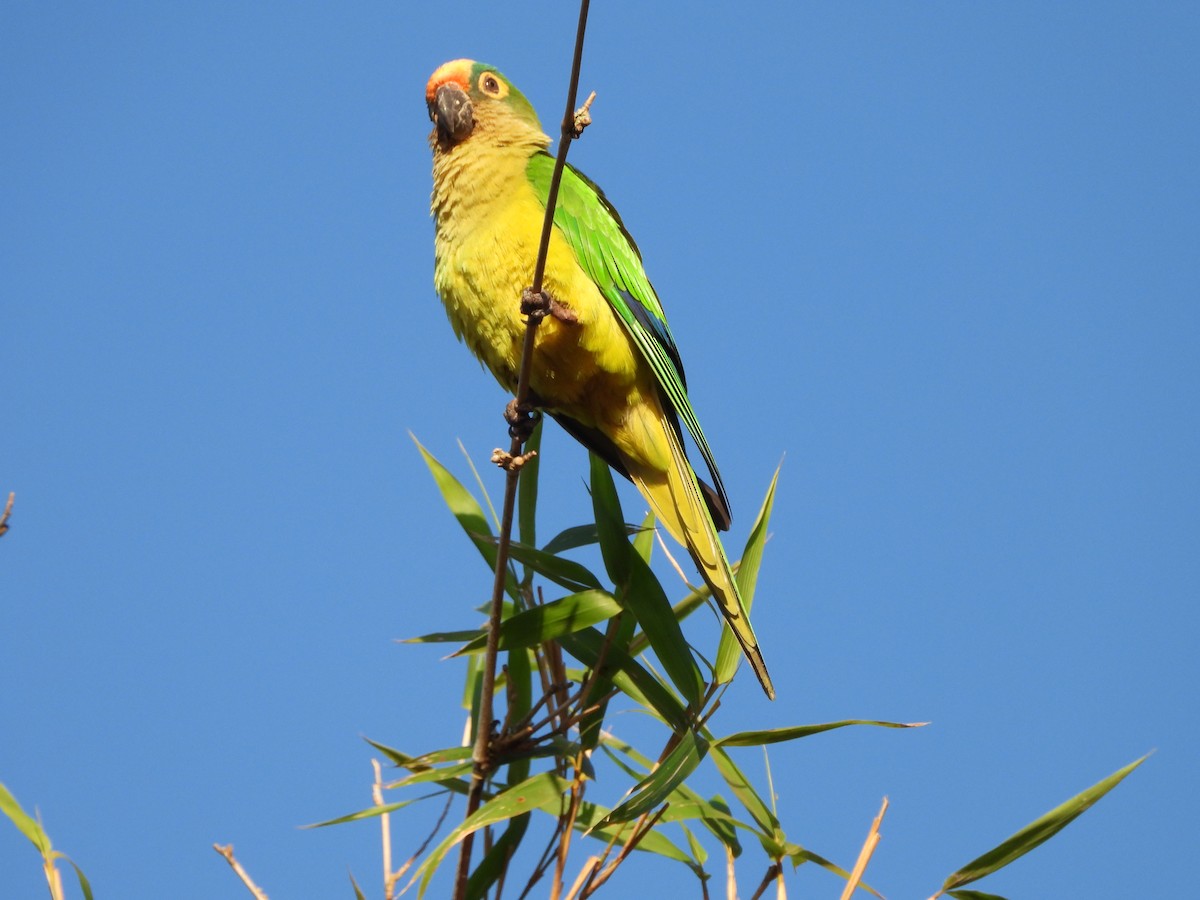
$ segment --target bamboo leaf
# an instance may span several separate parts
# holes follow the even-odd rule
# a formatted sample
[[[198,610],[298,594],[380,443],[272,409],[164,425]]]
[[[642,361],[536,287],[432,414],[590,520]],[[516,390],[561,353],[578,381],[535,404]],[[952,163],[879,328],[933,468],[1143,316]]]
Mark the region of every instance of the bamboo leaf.
[[[625,532],[625,523],[609,466],[595,454],[591,454],[591,489],[602,554],[607,571],[617,588],[615,592],[619,601],[633,613],[670,679],[690,705],[698,706],[704,689],[703,679],[662,586],[645,561],[630,544]]]
[[[908,728],[921,727],[928,723],[900,723],[871,720],[844,720],[836,722],[810,725],[803,725],[784,728],[739,732],[714,741],[714,746],[728,747],[735,746],[756,746],[789,741],[844,727],[858,725],[891,728]]]
[[[418,801],[419,797],[414,799],[387,804],[380,806],[374,806],[332,819],[301,826],[304,829],[314,829],[371,818],[395,811]]]
[[[764,501],[752,528],[739,565],[735,573],[735,578],[747,615],[751,612],[759,569],[761,565],[780,469],[776,468]],[[724,623],[714,668],[714,680],[718,683],[725,683],[732,679],[742,659],[742,651],[729,625]]]
[[[605,643],[605,638],[593,627],[560,637],[560,642],[564,649],[586,666],[594,667],[600,664],[602,658],[605,665],[614,668],[613,683],[632,699],[647,708],[655,710],[673,730],[682,731],[688,729],[688,719],[680,702],[659,680],[613,642]]]
[[[628,583],[630,551],[621,507],[609,466],[594,453],[590,453],[590,486],[596,526],[602,555],[608,575],[615,585],[622,587]]]
[[[446,504],[467,535],[481,553],[490,568],[494,571],[497,554],[496,546],[489,522],[477,500],[450,472],[443,464],[439,461],[410,433],[412,438],[431,473]],[[518,588],[510,570],[506,577],[506,589],[511,594],[515,594]]]
[[[980,879],[997,871],[1051,838],[1100,799],[1145,761],[1147,754],[1103,779],[1032,822],[991,850],[962,867],[948,877],[936,897],[953,889]]]
[[[481,900],[506,870],[510,857],[516,850],[524,836],[532,815],[527,813],[512,818],[505,830],[486,853],[469,877],[466,894],[466,900]]]
[[[50,839],[39,822],[31,817],[25,812],[16,799],[8,790],[3,783],[0,783],[0,809],[13,823],[22,834],[33,843],[44,859],[53,851]]]
[[[93,893],[89,882],[82,870],[75,862],[64,854],[56,854],[60,857],[66,860],[72,867],[75,872],[80,888],[85,900],[94,900]]]
[[[598,578],[586,567],[575,561],[547,553],[534,547],[517,542],[511,542],[508,552],[512,558],[524,564],[534,571],[561,586],[574,591],[600,588],[601,584]]]
[[[606,807],[585,801],[580,804],[576,819],[576,829],[588,836],[603,841],[608,841],[614,836],[627,838],[631,832],[629,823],[620,823],[609,826],[604,826],[599,824],[610,812]],[[635,849],[651,853],[691,866],[692,858],[657,829],[652,829],[643,836]]]
[[[635,787],[630,795],[599,823],[598,827],[629,821],[654,810],[694,771],[708,751],[708,742],[693,731],[688,730],[679,735],[676,745],[648,776]]]
[[[477,629],[471,630],[444,632],[436,632],[410,638],[398,639],[399,643],[461,643],[475,639],[483,634]]]
[[[784,854],[795,867],[810,861],[847,881],[850,877],[851,873],[822,856],[797,845],[789,843],[785,848]],[[860,881],[858,887],[883,900],[882,894],[864,882]]]
[[[453,830],[447,836],[421,865],[413,877],[420,877],[419,896],[423,896],[431,879],[447,852],[468,834],[490,825],[528,813],[532,810],[553,807],[556,815],[563,794],[570,786],[570,782],[550,772],[545,772],[534,776],[495,795]]]
[[[568,550],[599,543],[599,532],[595,522],[582,525],[575,526],[564,529],[541,548],[544,553],[558,554]],[[639,530],[637,526],[626,524],[625,528],[628,535],[636,535]],[[532,545],[527,540],[522,542]]]
[[[1005,900],[1007,899],[999,895],[971,890],[955,890],[948,892],[948,895],[956,900]]]
[[[528,458],[519,473],[518,490],[518,529],[519,541],[528,546],[536,546],[536,511],[540,465],[540,452],[543,429],[543,420],[539,419],[524,446],[521,453]]]
[[[518,613],[502,621],[499,639],[500,650],[511,650],[532,647],[605,621],[620,612],[620,606],[608,592],[601,590],[586,590]],[[478,635],[453,655],[481,652],[486,647],[486,635]]]
[[[724,748],[713,746],[711,752],[711,756],[719,772],[734,795],[747,811],[759,829],[758,836],[772,858],[777,858],[784,853],[784,841],[782,829],[778,820],[768,805],[761,798],[745,776],[728,755]]]

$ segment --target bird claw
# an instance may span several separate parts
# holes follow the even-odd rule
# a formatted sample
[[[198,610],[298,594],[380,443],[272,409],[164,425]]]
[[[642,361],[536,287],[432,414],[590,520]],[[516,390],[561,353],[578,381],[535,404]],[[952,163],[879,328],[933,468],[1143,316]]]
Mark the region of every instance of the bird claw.
[[[534,429],[541,419],[541,413],[531,405],[521,405],[514,399],[506,405],[504,417],[509,426],[509,437],[517,438],[523,443],[528,440]]]
[[[520,312],[530,320],[539,322],[548,315],[561,322],[573,324],[578,322],[578,316],[572,309],[556,299],[546,289],[536,292],[527,287],[522,293]]]

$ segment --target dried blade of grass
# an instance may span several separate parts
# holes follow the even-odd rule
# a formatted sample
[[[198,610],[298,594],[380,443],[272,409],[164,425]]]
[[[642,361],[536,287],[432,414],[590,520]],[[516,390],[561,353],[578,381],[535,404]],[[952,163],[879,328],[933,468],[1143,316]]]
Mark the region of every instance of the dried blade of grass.
[[[878,814],[874,819],[858,858],[839,900],[849,900],[859,884],[875,849],[880,839],[879,829],[889,804],[887,797],[885,796]]]

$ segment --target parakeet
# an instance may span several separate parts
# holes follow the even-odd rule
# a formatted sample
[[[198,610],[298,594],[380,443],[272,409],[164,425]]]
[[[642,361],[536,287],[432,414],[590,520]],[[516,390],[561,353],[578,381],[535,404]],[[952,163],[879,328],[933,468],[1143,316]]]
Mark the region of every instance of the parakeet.
[[[682,362],[658,298],[643,269],[640,253],[613,206],[595,184],[569,165],[564,170],[554,216],[544,282],[553,306],[537,330],[531,380],[532,402],[639,488],[659,521],[687,549],[770,699],[775,692],[717,532],[729,528],[729,503],[711,451],[688,398]],[[426,85],[426,104],[432,121],[433,185],[431,208],[435,223],[435,285],[456,334],[510,392],[515,390],[526,326],[519,308],[520,295],[532,280],[554,161],[546,149],[550,143],[529,100],[491,65],[461,58],[438,67]],[[698,479],[683,446],[682,428],[689,432],[712,478],[713,488]]]

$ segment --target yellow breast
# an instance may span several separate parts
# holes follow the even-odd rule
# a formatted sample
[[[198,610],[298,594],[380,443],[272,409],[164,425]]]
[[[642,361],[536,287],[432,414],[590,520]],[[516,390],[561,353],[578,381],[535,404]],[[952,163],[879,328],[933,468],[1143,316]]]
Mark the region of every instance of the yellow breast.
[[[525,327],[519,308],[521,293],[532,281],[544,211],[524,176],[523,165],[509,177],[497,178],[500,166],[492,165],[481,191],[478,179],[461,177],[470,173],[454,173],[460,189],[453,192],[453,202],[438,207],[438,178],[435,170],[435,212],[437,216],[435,283],[455,332],[508,390],[515,390]],[[555,230],[552,234],[544,283],[546,290],[576,316],[577,322],[567,322],[548,316],[538,328],[531,386],[536,396],[551,410],[564,412],[590,425],[609,418],[613,407],[628,404],[637,390],[639,354],[594,282],[580,266],[565,239]]]

